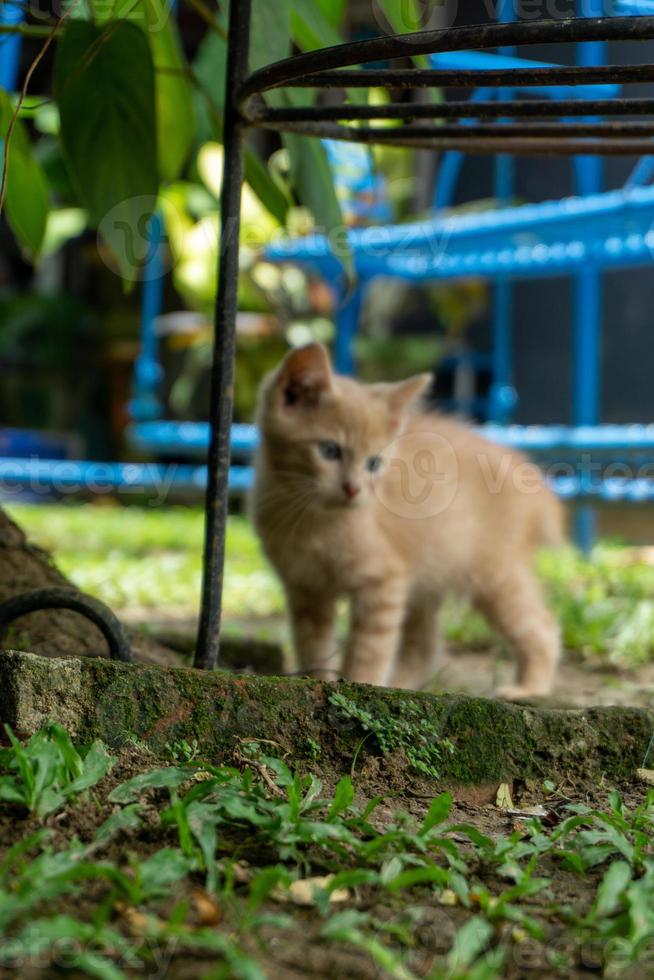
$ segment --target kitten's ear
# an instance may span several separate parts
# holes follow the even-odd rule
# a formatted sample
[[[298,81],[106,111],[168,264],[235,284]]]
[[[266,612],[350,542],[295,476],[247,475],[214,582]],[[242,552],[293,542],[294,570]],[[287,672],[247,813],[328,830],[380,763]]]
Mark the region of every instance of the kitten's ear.
[[[301,403],[305,405],[316,405],[321,395],[330,390],[332,386],[332,371],[328,353],[321,344],[313,343],[304,347],[293,350],[286,357],[280,368],[276,387],[282,391],[285,405],[292,406]]]
[[[417,402],[425,393],[432,383],[433,379],[432,374],[424,373],[410,378],[402,382],[386,384],[379,384],[372,386],[376,394],[384,398],[389,406],[392,415],[398,417]]]

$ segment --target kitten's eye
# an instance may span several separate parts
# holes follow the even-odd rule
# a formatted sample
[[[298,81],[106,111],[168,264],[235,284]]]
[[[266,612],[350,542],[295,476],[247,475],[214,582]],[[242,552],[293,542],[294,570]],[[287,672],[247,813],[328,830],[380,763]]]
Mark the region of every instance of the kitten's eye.
[[[323,458],[330,461],[336,461],[342,459],[342,450],[338,443],[331,441],[323,441],[318,444],[319,451]]]
[[[382,464],[382,457],[378,455],[369,458],[366,462],[366,468],[370,473],[374,473],[378,471]]]

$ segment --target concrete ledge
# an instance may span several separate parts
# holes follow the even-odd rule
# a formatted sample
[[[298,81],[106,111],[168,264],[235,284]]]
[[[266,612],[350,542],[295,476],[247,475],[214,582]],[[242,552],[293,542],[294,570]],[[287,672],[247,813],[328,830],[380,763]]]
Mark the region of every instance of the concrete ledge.
[[[654,717],[642,709],[613,707],[573,710],[526,707],[461,696],[431,696],[344,683],[330,684],[300,679],[201,673],[192,669],[122,664],[102,659],[51,659],[20,652],[0,652],[0,719],[22,735],[30,735],[49,719],[64,725],[80,742],[99,737],[116,748],[135,735],[157,752],[176,739],[198,739],[204,755],[218,761],[230,758],[236,736],[268,738],[279,742],[296,764],[308,759],[337,772],[348,772],[358,749],[359,768],[364,760],[386,755],[398,781],[413,786],[423,775],[410,762],[413,747],[422,744],[428,747],[448,739],[453,750],[443,748],[438,766],[439,783],[481,785],[505,779],[628,777],[640,766],[654,728]],[[371,735],[365,717],[380,725],[388,738]],[[342,701],[356,712],[344,710]]]

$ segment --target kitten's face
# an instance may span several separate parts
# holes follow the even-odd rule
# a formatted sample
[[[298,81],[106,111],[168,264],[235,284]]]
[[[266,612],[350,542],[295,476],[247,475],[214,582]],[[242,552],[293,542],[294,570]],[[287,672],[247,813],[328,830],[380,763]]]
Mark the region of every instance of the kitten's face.
[[[375,482],[384,478],[384,472],[389,463],[389,447],[401,430],[404,417],[411,403],[417,399],[431,379],[427,374],[396,385],[367,385],[333,375],[325,349],[318,345],[311,345],[291,353],[264,386],[258,423],[268,441],[270,463],[289,485],[289,489],[330,509],[365,507],[370,501]]]

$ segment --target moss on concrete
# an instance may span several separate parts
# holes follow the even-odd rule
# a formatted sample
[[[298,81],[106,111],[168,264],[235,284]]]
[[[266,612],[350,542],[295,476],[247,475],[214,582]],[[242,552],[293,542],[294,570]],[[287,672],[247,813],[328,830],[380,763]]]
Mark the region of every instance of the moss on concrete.
[[[25,653],[9,652],[0,655],[0,718],[22,734],[29,735],[49,719],[59,721],[81,742],[97,737],[116,747],[135,735],[157,752],[176,739],[197,739],[204,753],[217,761],[230,758],[235,736],[274,739],[297,760],[307,757],[307,746],[320,746],[321,763],[340,773],[349,771],[354,755],[361,745],[360,761],[381,751],[373,738],[360,745],[367,733],[358,720],[345,714],[330,698],[336,690],[391,729],[396,721],[410,717],[424,730],[452,743],[455,751],[443,751],[440,762],[441,782],[463,784],[480,784],[512,778],[554,778],[572,775],[592,779],[627,776],[640,764],[653,730],[653,717],[645,710],[615,707],[578,710],[532,708],[461,696],[432,696],[344,683],[332,684],[299,679],[200,673],[191,669],[121,664],[102,659],[66,660],[47,659]],[[415,783],[418,774],[399,758],[394,766],[408,784]]]

